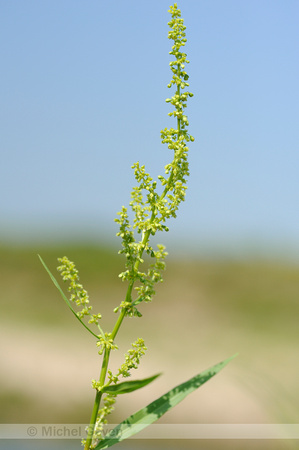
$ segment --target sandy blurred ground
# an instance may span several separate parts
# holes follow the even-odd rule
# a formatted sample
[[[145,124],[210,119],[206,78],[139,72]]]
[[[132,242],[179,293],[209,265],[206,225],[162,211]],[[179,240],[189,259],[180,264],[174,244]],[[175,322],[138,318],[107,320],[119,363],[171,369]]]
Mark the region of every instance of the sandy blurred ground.
[[[151,385],[133,394],[119,397],[116,411],[111,417],[110,423],[117,423],[158,397],[171,388],[203,370],[238,352],[238,356],[221,372],[162,418],[159,422],[180,424],[199,423],[299,423],[298,350],[298,315],[299,267],[277,263],[245,261],[241,262],[191,261],[187,259],[181,263],[169,262],[164,283],[158,288],[154,303],[142,306],[143,318],[126,320],[117,340],[121,351],[114,353],[112,363],[116,369],[123,361],[123,354],[137,337],[143,337],[149,349],[142,362],[138,375],[139,379],[163,371],[162,376]],[[94,396],[90,383],[92,378],[98,378],[101,360],[97,353],[96,342],[79,324],[67,309],[55,288],[35,259],[36,255],[33,251],[15,252],[3,267],[1,329],[0,333],[1,363],[1,423],[88,423]],[[96,270],[103,258],[101,251],[95,250],[89,260],[82,254],[81,280],[93,298],[100,298],[101,312],[107,315],[106,324],[109,329],[116,318],[110,312],[119,302],[124,286]],[[228,441],[214,442],[189,440],[181,442],[142,442],[142,448],[213,448],[298,448],[298,441]],[[140,448],[141,443],[130,441],[130,445],[120,443],[118,448]],[[74,252],[80,267],[80,250]],[[106,263],[110,271],[113,266],[113,259]],[[54,259],[51,252],[47,256],[50,262]]]

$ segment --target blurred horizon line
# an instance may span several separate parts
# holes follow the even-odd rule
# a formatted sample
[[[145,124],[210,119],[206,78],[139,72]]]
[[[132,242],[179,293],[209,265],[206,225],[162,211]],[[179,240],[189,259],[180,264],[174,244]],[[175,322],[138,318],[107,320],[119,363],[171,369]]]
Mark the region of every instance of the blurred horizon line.
[[[255,235],[228,235],[224,237],[219,234],[217,236],[207,235],[194,238],[194,234],[183,235],[172,230],[171,236],[167,233],[161,233],[151,239],[153,247],[158,243],[165,245],[170,257],[177,259],[181,257],[191,257],[197,259],[215,259],[240,260],[244,259],[269,260],[294,263],[299,263],[299,243],[295,242],[290,239],[279,239],[274,236],[267,237]],[[59,229],[49,226],[25,228],[21,229],[16,226],[3,228],[0,232],[0,248],[27,248],[40,246],[44,248],[51,247],[60,247],[64,245],[68,247],[78,247],[103,248],[117,251],[121,246],[121,240],[116,236],[117,226],[109,227],[105,226],[100,230],[96,227],[88,229],[84,227],[67,229],[64,225]]]

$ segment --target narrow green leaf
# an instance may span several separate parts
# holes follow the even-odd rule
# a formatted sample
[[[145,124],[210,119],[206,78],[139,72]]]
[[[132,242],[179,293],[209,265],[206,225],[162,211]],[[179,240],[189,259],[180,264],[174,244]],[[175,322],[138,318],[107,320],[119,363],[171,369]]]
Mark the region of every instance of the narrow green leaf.
[[[95,449],[96,450],[100,450],[105,449],[119,442],[132,436],[141,431],[149,425],[155,422],[169,410],[175,406],[185,398],[189,394],[201,386],[227,365],[229,361],[238,355],[235,355],[195,376],[189,380],[177,386],[144,408],[132,415],[108,433],[104,439],[99,442]]]
[[[82,325],[95,337],[99,340],[99,336],[98,336],[85,324],[74,310],[69,300],[65,295],[54,276],[53,275],[48,268],[43,260],[39,254],[38,256],[42,264],[49,275],[52,281],[56,287],[59,291],[63,299],[69,308]]]
[[[124,382],[114,385],[105,387],[101,389],[101,392],[105,393],[116,394],[123,394],[127,393],[132,392],[143,387],[147,385],[153,381],[162,374],[158,374],[141,380],[132,380]]]

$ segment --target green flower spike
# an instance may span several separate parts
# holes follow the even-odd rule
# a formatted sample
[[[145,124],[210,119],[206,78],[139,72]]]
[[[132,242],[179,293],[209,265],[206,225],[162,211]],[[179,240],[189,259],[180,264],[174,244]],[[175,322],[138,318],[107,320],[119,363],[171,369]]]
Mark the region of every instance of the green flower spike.
[[[116,220],[120,226],[120,230],[117,234],[122,240],[122,248],[120,252],[126,256],[126,270],[119,275],[122,280],[130,282],[126,300],[114,311],[126,310],[126,315],[141,315],[136,308],[137,304],[150,301],[155,293],[154,285],[162,281],[162,272],[165,268],[165,258],[167,254],[164,247],[160,244],[156,252],[149,244],[150,235],[155,235],[157,231],[169,231],[165,224],[166,220],[172,217],[176,217],[176,212],[181,201],[185,200],[186,182],[189,172],[187,157],[188,150],[187,143],[195,139],[188,133],[187,126],[189,125],[187,117],[184,111],[187,105],[187,99],[194,94],[183,90],[189,86],[185,66],[188,62],[186,54],[181,51],[181,47],[185,46],[186,40],[184,21],[181,17],[181,13],[176,4],[169,9],[172,19],[168,24],[170,28],[168,38],[174,41],[170,54],[176,58],[169,64],[173,75],[168,87],[176,86],[176,92],[172,97],[165,100],[174,106],[175,110],[168,114],[176,118],[176,128],[165,128],[161,133],[162,143],[166,143],[174,153],[173,161],[165,166],[165,175],[158,177],[162,187],[162,192],[158,193],[157,184],[146,171],[144,166],[137,162],[132,166],[135,178],[138,184],[132,189],[130,206],[134,216],[133,227],[130,223],[127,208],[123,207]],[[144,262],[143,257],[144,252],[155,260],[146,273],[139,271],[139,266]],[[138,296],[133,300],[132,290],[136,280],[140,285],[135,287]],[[137,236],[141,236],[140,240],[136,241],[134,230],[137,231]]]
[[[98,321],[102,318],[101,314],[91,314],[92,306],[89,305],[89,297],[87,292],[79,282],[79,275],[74,263],[65,256],[57,259],[61,264],[57,269],[61,274],[63,281],[69,282],[68,290],[71,294],[70,301],[76,304],[78,307],[83,307],[77,314],[80,319],[84,318],[85,316],[89,317],[88,323],[91,324],[93,323],[97,325],[101,332],[102,331]]]

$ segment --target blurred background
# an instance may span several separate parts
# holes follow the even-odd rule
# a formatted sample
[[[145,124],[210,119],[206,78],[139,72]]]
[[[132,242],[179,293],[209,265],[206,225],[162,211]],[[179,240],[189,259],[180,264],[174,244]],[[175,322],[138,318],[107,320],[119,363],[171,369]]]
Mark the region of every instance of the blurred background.
[[[111,310],[122,301],[126,287],[117,279],[125,264],[118,251],[116,212],[129,203],[129,194],[134,182],[130,166],[139,159],[155,179],[172,156],[160,142],[160,129],[173,125],[165,99],[172,94],[167,85],[171,77],[169,66],[168,13],[169,1],[140,2],[136,0],[107,2],[98,1],[17,0],[13,3],[0,1],[1,114],[0,217],[1,337],[1,423],[87,423],[94,398],[90,380],[98,377],[100,361],[92,338],[76,323],[37,258],[39,253],[54,273],[58,256],[66,255],[76,263],[95,308],[103,314],[104,329],[112,327],[116,316]],[[162,371],[164,376],[126,401],[123,397],[111,420],[116,423],[182,381],[239,351],[239,355],[225,370],[160,420],[164,423],[298,423],[298,337],[299,290],[298,125],[298,8],[298,1],[207,1],[183,0],[178,3],[187,27],[190,89],[195,95],[188,103],[189,130],[196,140],[190,147],[190,180],[186,201],[181,207],[177,219],[169,222],[170,233],[156,237],[169,251],[164,283],[158,287],[153,304],[142,306],[143,318],[128,320],[123,326],[118,342],[121,351],[114,355],[115,367],[122,362],[122,354],[139,335],[144,338],[149,350],[142,363],[139,377]],[[134,442],[119,444],[119,448],[219,448],[219,441]],[[296,441],[221,441],[221,448],[296,448]],[[0,441],[4,449],[65,448],[66,443]]]

